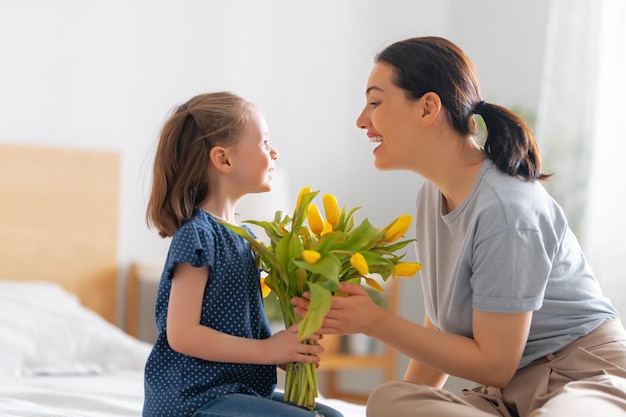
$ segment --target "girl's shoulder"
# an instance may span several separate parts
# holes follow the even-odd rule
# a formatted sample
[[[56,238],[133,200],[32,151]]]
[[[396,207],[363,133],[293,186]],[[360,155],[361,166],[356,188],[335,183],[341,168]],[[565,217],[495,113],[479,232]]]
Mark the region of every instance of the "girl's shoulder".
[[[213,240],[218,237],[217,229],[220,225],[207,213],[203,209],[195,209],[191,219],[183,224],[175,233],[172,238],[172,243],[173,245],[180,241],[196,240],[203,241],[207,239]]]
[[[183,224],[179,230],[175,233],[173,238],[175,239],[184,237],[185,239],[194,238],[202,240],[219,241],[226,239],[230,241],[233,237],[237,238],[238,236],[228,228],[218,222],[214,216],[200,208],[196,208],[190,220]],[[241,225],[246,228],[251,235],[256,238],[251,228],[247,225]]]

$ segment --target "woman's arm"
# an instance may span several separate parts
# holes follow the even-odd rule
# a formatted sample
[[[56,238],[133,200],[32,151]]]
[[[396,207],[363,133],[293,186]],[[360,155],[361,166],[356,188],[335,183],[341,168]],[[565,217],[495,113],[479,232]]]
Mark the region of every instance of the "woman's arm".
[[[404,380],[423,384],[438,388],[442,388],[448,378],[448,374],[429,367],[418,361],[411,358],[404,376]],[[434,326],[427,315],[425,315],[424,326],[426,328],[434,329]]]
[[[324,320],[321,333],[340,334],[364,333],[385,343],[425,366],[443,373],[463,378],[487,385],[498,387],[506,385],[517,370],[528,336],[532,316],[532,312],[515,313],[491,313],[473,310],[473,338],[438,331],[434,329],[419,325],[398,316],[373,303],[364,288],[357,284],[341,283],[339,289],[350,296],[344,297],[333,297],[331,309]],[[292,301],[298,308],[295,312],[300,315],[306,311],[309,302],[301,298]],[[412,370],[410,377],[415,377]]]
[[[235,363],[266,364],[281,364],[289,362],[301,362],[308,363],[319,362],[319,355],[323,350],[322,346],[299,343],[296,325],[267,339],[259,340],[233,336],[200,324],[201,312],[204,292],[208,277],[208,267],[197,268],[188,263],[176,265],[172,280],[166,328],[168,342],[171,348],[180,353],[211,361]],[[313,335],[312,340],[319,341],[319,335]]]

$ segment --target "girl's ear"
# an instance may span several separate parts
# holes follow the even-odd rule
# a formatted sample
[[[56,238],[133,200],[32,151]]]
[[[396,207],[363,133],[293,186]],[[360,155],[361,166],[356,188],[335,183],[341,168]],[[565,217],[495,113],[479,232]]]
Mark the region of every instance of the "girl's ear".
[[[228,149],[222,146],[217,145],[210,149],[209,156],[209,162],[214,168],[220,172],[225,173],[230,172],[231,166],[228,153]]]
[[[435,121],[438,117],[441,112],[442,106],[441,99],[437,93],[433,92],[426,92],[420,99],[421,105],[419,110],[420,112],[419,116],[423,121],[424,123],[429,124]]]

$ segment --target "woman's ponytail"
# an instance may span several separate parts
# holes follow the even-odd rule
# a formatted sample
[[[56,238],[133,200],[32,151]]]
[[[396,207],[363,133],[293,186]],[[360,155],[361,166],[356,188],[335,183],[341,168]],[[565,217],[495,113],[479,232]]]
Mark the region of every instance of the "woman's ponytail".
[[[487,131],[487,136],[484,146],[485,155],[493,161],[500,170],[512,176],[518,177],[528,181],[541,180],[547,180],[551,175],[541,172],[541,161],[540,152],[535,137],[531,130],[523,120],[510,110],[504,107],[482,101],[476,105],[473,112],[483,118]]]

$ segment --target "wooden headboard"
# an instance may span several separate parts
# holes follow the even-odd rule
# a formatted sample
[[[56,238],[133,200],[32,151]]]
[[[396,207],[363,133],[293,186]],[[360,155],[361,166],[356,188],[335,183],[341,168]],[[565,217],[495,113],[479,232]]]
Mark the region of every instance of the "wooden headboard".
[[[4,144],[0,144],[0,280],[40,280],[56,282],[79,297],[82,303],[112,322],[116,322],[118,206],[119,172],[119,155],[113,152]]]

